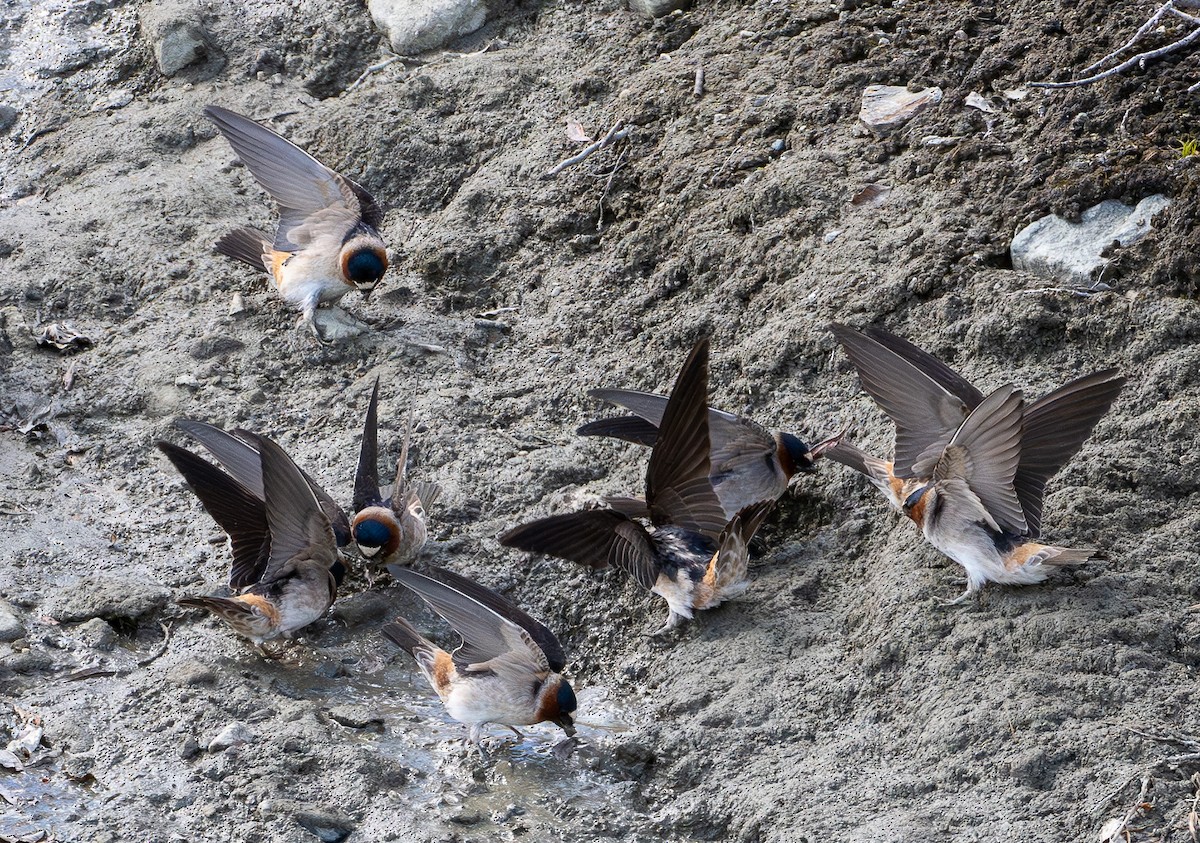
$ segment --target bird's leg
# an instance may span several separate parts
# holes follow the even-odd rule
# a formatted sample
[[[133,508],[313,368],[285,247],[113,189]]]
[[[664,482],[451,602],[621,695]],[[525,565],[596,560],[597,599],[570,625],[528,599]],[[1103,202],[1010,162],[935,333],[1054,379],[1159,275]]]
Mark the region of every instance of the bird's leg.
[[[647,635],[648,637],[655,638],[669,632],[682,624],[687,619],[682,615],[676,613],[673,609],[669,609],[669,612],[666,621],[662,627]]]
[[[269,648],[265,641],[255,645],[260,655],[269,660],[275,661],[279,661],[283,658],[285,651],[285,645],[280,645],[276,648]]]
[[[511,725],[505,726],[516,735],[518,739],[523,741],[526,737],[520,731]]]
[[[943,598],[936,595],[932,595],[936,602],[943,606],[947,607],[961,605],[975,594],[978,590],[969,581],[966,590],[955,598]]]

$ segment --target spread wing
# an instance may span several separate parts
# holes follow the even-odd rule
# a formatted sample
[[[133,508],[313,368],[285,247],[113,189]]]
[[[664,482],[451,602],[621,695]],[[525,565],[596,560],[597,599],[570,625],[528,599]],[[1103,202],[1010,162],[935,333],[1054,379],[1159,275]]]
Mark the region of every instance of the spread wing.
[[[927,476],[942,450],[971,410],[966,403],[909,360],[875,340],[845,325],[834,323],[829,327],[843,347],[858,372],[862,386],[896,425],[894,467],[895,476],[903,478]]]
[[[968,411],[973,409],[984,400],[984,395],[972,384],[940,360],[904,339],[878,326],[869,326],[863,330],[866,335],[891,351],[897,354],[915,366],[950,393],[955,396],[967,407]]]
[[[337,559],[337,546],[331,524],[308,480],[281,447],[268,437],[259,435],[266,513],[271,535],[271,549],[263,580],[270,581],[277,579],[290,568],[289,564],[301,557],[318,561],[330,568]]]
[[[377,412],[379,381],[377,376],[373,387],[365,419],[359,458],[356,470],[352,505],[356,514],[367,507],[380,504],[382,500],[378,477],[378,435]]]
[[[601,436],[614,438],[652,448],[657,441],[658,433],[657,425],[639,416],[620,416],[593,421],[578,428],[576,432],[581,436]]]
[[[778,498],[786,487],[788,479],[776,456],[778,446],[773,435],[754,421],[709,407],[708,414],[710,449],[710,481],[728,519],[744,507],[761,500]],[[590,396],[624,407],[638,415],[598,420],[578,429],[580,435],[609,436],[649,446],[656,445],[659,426],[669,399],[662,395],[617,389],[597,389],[589,391]]]
[[[308,228],[310,219],[320,217],[322,229],[344,228],[347,233],[361,222],[376,228],[382,223],[379,206],[365,189],[322,164],[313,157],[272,130],[244,116],[211,104],[204,109],[205,116],[214,123],[256,180],[280,206],[281,218],[280,227],[275,239],[275,248],[285,251],[294,251],[313,237],[313,232],[296,230]]]
[[[935,482],[962,479],[979,499],[989,516],[987,520],[1001,530],[1023,536],[1028,529],[1013,483],[1013,479],[1021,456],[1024,404],[1021,393],[1011,386],[1005,386],[992,393],[975,409],[954,435],[937,462],[933,477]]]
[[[175,426],[186,432],[202,444],[240,484],[261,500],[264,496],[259,447],[259,435],[242,429],[227,431],[209,424],[185,418],[176,419]],[[302,475],[321,504],[322,509],[332,525],[339,547],[345,546],[350,538],[349,520],[345,513],[319,484],[302,470]]]
[[[720,534],[727,522],[724,511],[710,481],[710,441],[706,398],[709,342],[705,338],[693,348],[678,377],[661,420],[658,439],[650,458],[647,476],[645,498],[654,525],[672,525],[714,537]]]
[[[659,567],[649,536],[644,528],[624,514],[610,510],[590,510],[539,519],[517,527],[501,535],[499,541],[505,546],[551,555],[597,568],[613,565],[631,575],[646,589],[652,588],[658,579]]]
[[[463,644],[451,655],[458,670],[490,670],[490,663],[498,660],[522,662],[540,672],[563,670],[565,659],[558,641],[548,629],[531,618],[504,597],[472,581],[443,569],[432,568],[433,577],[423,575],[398,565],[392,565],[387,569],[397,580],[417,594],[463,638]],[[536,629],[541,641],[531,633],[526,623]]]
[[[155,443],[182,475],[209,514],[230,537],[232,561],[229,583],[231,589],[240,590],[259,581],[266,566],[270,551],[270,535],[263,501],[225,472],[192,452],[162,440]]]
[[[1042,508],[1045,485],[1079,450],[1094,428],[1114,402],[1125,382],[1116,369],[1109,369],[1075,379],[1035,402],[1025,411],[1021,455],[1014,482],[1032,538],[1040,535]]]

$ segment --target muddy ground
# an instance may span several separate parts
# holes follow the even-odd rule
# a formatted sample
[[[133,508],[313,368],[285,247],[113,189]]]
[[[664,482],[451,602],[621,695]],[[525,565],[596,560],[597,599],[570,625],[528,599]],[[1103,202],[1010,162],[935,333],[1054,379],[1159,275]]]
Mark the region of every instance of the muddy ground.
[[[1135,3],[709,2],[653,22],[612,1],[498,4],[484,31],[418,61],[394,63],[350,88],[385,52],[365,10],[355,4],[212,1],[193,8],[208,36],[207,58],[171,79],[158,72],[133,3],[41,0],[5,8],[0,223],[0,593],[22,624],[0,648],[0,748],[38,717],[46,735],[25,772],[0,771],[0,838],[71,840],[735,840],[739,841],[1096,840],[1107,821],[1129,816],[1130,840],[1185,841],[1200,767],[1196,752],[1200,577],[1200,355],[1194,158],[1180,159],[1179,141],[1197,133],[1194,58],[1179,57],[1083,90],[1048,93],[1024,86],[1086,65],[1125,40],[1151,9]],[[1012,380],[1037,396],[1084,370],[1119,365],[1130,379],[1116,406],[1049,489],[1045,535],[1058,544],[1105,547],[1111,557],[1027,589],[990,588],[963,608],[938,604],[961,589],[961,570],[925,544],[862,480],[834,464],[799,480],[767,525],[750,592],[663,643],[646,639],[665,608],[622,577],[504,550],[494,536],[524,519],[640,488],[646,453],[572,435],[600,411],[584,393],[597,384],[665,390],[691,342],[713,335],[712,403],[812,439],[853,423],[859,442],[886,453],[891,434],[824,327],[832,320],[885,325],[918,341],[987,389]],[[173,597],[219,590],[229,567],[222,536],[153,445],[180,414],[271,433],[333,494],[348,503],[362,416],[374,376],[383,378],[383,448],[394,458],[408,407],[417,421],[412,475],[441,482],[431,558],[512,595],[562,637],[586,743],[566,761],[550,753],[560,734],[540,727],[476,760],[409,663],[375,631],[394,612],[438,628],[399,588],[351,580],[329,619],[312,626],[283,663],[269,663],[215,622],[175,608]],[[344,301],[373,331],[334,348],[309,343],[259,276],[210,253],[211,241],[235,224],[272,224],[268,201],[200,112],[211,101],[258,117],[368,187],[383,204],[395,264],[370,302]],[[1011,269],[1007,246],[1018,228],[1049,212],[1073,216],[1104,198],[1133,202],[1158,191],[1175,199],[1146,241],[1112,257],[1104,293],[1084,297]],[[884,140],[863,133],[855,120],[864,86],[941,85],[944,101]],[[577,149],[563,131],[570,118],[595,135],[622,118],[632,137],[549,180],[542,173]],[[74,353],[36,347],[31,333],[67,321],[95,343]],[[881,204],[851,204],[870,182],[892,188]],[[228,750],[209,743],[233,723],[250,733]],[[964,106],[970,92],[983,94],[995,113]],[[703,97],[693,93],[696,64],[706,71]]]

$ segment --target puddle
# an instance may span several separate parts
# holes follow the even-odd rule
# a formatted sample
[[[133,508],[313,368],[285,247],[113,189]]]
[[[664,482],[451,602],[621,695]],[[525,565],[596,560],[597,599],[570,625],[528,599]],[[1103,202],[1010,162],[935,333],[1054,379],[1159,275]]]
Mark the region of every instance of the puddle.
[[[78,819],[86,811],[93,798],[87,786],[73,782],[61,771],[47,764],[15,773],[0,774],[0,839],[29,840],[51,839],[55,828]]]
[[[485,728],[485,758],[467,744],[468,727],[450,718],[436,695],[406,655],[361,639],[352,633],[344,646],[322,647],[328,661],[280,676],[274,684],[279,693],[318,701],[326,710],[345,705],[362,706],[384,722],[382,729],[345,729],[344,737],[411,768],[417,773],[407,787],[387,795],[398,807],[427,809],[429,826],[494,824],[492,831],[502,839],[560,826],[563,816],[635,814],[630,792],[633,784],[617,780],[610,765],[611,744],[635,726],[636,711],[610,698],[603,688],[578,688],[577,735],[571,754],[555,750],[567,736],[551,723],[521,728],[523,740],[500,725]],[[323,677],[340,660],[350,676]]]

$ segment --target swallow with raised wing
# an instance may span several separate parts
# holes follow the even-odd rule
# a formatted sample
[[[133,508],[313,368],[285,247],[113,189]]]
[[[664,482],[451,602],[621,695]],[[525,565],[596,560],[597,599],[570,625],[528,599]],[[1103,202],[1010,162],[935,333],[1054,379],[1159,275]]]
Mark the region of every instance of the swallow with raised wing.
[[[368,297],[388,268],[387,249],[379,231],[383,221],[382,211],[371,195],[354,181],[332,170],[272,130],[251,119],[213,104],[204,109],[205,116],[216,125],[247,169],[280,207],[280,223],[274,239],[252,227],[237,228],[217,240],[216,251],[270,274],[281,297],[303,313],[302,320],[321,341],[325,339],[315,320],[318,306],[335,302],[355,288]]]
[[[158,445],[182,472],[208,511],[230,534],[235,556],[230,585],[241,592],[231,597],[185,597],[176,601],[183,607],[206,609],[263,650],[264,642],[282,636],[290,637],[322,616],[333,602],[344,573],[334,530],[310,481],[276,442],[265,436],[242,432],[234,438],[251,448],[260,466],[258,488],[252,489],[196,455],[168,443]]]
[[[1039,543],[1045,484],[1081,447],[1118,395],[1125,381],[1114,368],[1080,377],[1027,406],[1019,392],[1007,386],[987,396],[935,357],[879,327],[862,332],[837,324],[830,326],[859,373],[863,387],[896,424],[894,461],[875,458],[845,440],[828,449],[825,455],[864,474],[894,506],[915,521],[932,544],[967,570],[967,588],[960,601],[988,582],[1026,584],[1044,581],[1052,567],[1082,563],[1099,555],[1097,550],[1064,548]]]
[[[418,595],[461,636],[462,644],[450,654],[424,637],[404,617],[382,627],[383,634],[413,656],[417,664],[453,719],[470,726],[470,741],[479,746],[483,726],[490,723],[507,727],[523,738],[516,727],[551,721],[572,737],[576,732],[572,716],[578,705],[572,687],[562,675],[566,660],[561,646],[554,634],[503,596],[467,578],[433,566],[425,575],[393,564],[388,569],[395,579]]]
[[[378,567],[394,564],[410,564],[415,558],[427,541],[426,509],[434,504],[441,494],[441,486],[432,482],[408,482],[406,473],[412,426],[411,413],[408,420],[394,481],[387,498],[383,498],[378,479],[378,403],[379,381],[376,377],[366,416],[355,482],[353,506],[355,512],[350,525],[353,538],[361,554]]]
[[[694,616],[694,612],[711,608],[744,592],[748,586],[748,543],[774,504],[774,498],[753,503],[728,519],[710,481],[709,411],[706,402],[709,343],[706,338],[693,348],[674,386],[663,413],[649,463],[644,501],[652,527],[648,528],[622,510],[600,509],[542,518],[510,530],[500,537],[502,545],[548,554],[598,568],[614,565],[667,602],[670,612],[659,634]]]
[[[818,459],[841,438],[828,439],[811,448],[796,435],[785,432],[772,433],[752,420],[709,407],[708,419],[711,448],[709,478],[728,520],[745,508],[762,500],[777,500],[785,493],[792,478],[799,473],[813,473]],[[592,389],[589,396],[623,407],[635,414],[596,420],[580,427],[576,433],[586,436],[606,436],[650,447],[656,443],[668,398],[658,394],[619,389]],[[645,503],[635,498],[610,498],[606,502],[628,514],[645,517]]]

